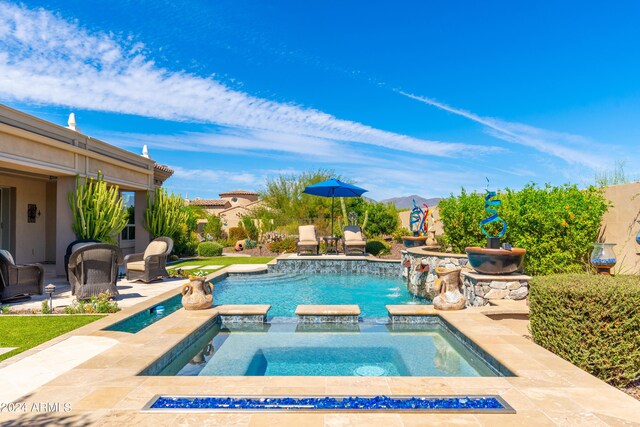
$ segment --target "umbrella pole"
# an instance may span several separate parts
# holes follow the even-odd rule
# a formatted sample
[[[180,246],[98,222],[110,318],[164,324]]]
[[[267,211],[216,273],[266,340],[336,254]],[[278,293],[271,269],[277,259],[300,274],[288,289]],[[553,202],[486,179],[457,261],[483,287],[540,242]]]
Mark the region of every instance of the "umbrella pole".
[[[334,206],[335,196],[332,196],[332,202],[331,223],[331,227],[332,235],[331,233],[332,239],[334,236]]]

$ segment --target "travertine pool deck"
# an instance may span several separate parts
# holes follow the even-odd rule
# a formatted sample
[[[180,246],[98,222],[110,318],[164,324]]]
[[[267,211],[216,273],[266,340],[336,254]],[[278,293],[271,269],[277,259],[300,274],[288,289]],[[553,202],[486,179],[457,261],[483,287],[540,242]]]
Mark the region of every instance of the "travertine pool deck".
[[[189,425],[206,426],[357,426],[481,425],[493,426],[596,425],[636,425],[640,417],[640,402],[608,385],[533,343],[517,332],[484,315],[483,308],[473,308],[455,312],[436,312],[445,320],[475,342],[517,376],[511,377],[174,377],[144,377],[137,374],[219,313],[220,307],[197,311],[180,310],[135,334],[101,330],[107,326],[176,293],[172,291],[85,326],[62,337],[103,337],[116,340],[116,344],[19,399],[29,410],[34,402],[69,404],[70,412],[0,412],[0,425],[42,425],[47,424],[118,426],[128,425],[147,426]],[[389,413],[380,414],[304,413],[144,413],[140,410],[154,395],[377,395],[460,395],[499,394],[516,410],[517,414],[411,414]],[[425,306],[411,306],[417,311],[402,310],[405,315],[423,315]],[[0,368],[16,362],[23,355],[19,355],[0,364]]]

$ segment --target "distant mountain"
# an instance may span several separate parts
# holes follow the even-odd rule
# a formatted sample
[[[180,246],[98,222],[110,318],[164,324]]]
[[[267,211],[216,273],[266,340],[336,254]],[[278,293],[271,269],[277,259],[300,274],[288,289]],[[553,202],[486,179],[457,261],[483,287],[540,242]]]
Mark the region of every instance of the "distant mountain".
[[[421,207],[425,203],[430,207],[436,207],[441,198],[432,198],[426,199],[420,196],[416,195],[409,195],[409,196],[389,198],[390,199],[381,200],[381,202],[388,203],[393,203],[397,209],[409,209],[413,208],[413,200]]]

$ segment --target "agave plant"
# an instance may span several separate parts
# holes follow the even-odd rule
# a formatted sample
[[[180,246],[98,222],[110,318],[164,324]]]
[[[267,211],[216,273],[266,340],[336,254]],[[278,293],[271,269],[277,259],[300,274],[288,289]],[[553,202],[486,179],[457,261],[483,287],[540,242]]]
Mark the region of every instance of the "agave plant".
[[[123,207],[123,201],[120,195],[118,186],[108,186],[104,180],[101,172],[99,171],[96,179],[87,177],[81,180],[80,176],[76,176],[76,189],[68,194],[68,200],[73,216],[72,228],[78,239],[93,239],[109,243],[115,243],[115,238],[128,223],[128,213]]]
[[[151,233],[154,238],[162,236],[170,237],[175,239],[181,231],[181,226],[186,223],[188,216],[185,206],[184,199],[178,195],[173,194],[168,194],[165,189],[159,187],[155,190],[153,202],[147,193],[147,208],[145,212],[145,227]]]

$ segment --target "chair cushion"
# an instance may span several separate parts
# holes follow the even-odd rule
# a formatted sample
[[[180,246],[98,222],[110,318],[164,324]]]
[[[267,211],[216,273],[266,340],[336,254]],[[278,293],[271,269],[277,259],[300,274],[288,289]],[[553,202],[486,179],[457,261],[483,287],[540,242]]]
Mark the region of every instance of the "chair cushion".
[[[11,264],[15,265],[15,262],[10,252],[6,250],[2,249],[0,250],[0,254],[4,256]]]
[[[145,271],[145,265],[144,261],[134,261],[126,264],[126,266],[127,270],[138,271]]]
[[[346,228],[345,227],[344,233],[344,237],[346,242],[362,242],[363,240],[362,231],[358,229],[358,231],[350,230]]]
[[[345,245],[350,246],[366,246],[366,241],[362,240],[345,240]]]
[[[299,229],[299,239],[301,242],[304,241],[312,241],[317,242],[316,231],[315,226],[311,225],[307,225],[305,226],[300,226]]]
[[[167,248],[167,246],[166,242],[162,241],[152,241],[147,247],[144,253],[144,258],[145,258],[152,255],[160,255],[166,252]]]
[[[314,240],[300,240],[298,243],[299,246],[316,246],[319,244],[318,241]]]

